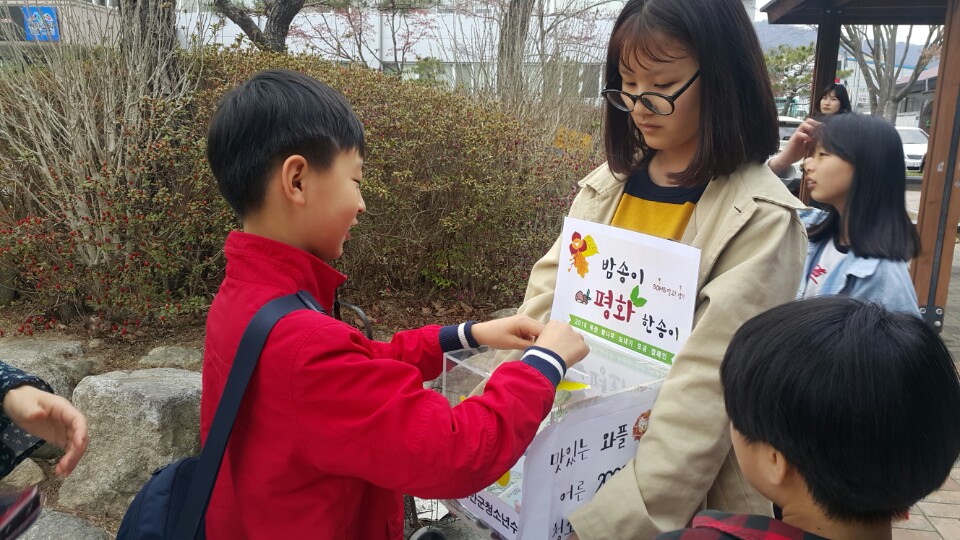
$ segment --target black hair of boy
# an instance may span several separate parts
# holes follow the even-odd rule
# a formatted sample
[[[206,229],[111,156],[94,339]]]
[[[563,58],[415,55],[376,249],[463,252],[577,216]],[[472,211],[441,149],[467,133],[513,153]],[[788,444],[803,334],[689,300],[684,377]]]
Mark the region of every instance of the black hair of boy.
[[[880,306],[841,296],[829,296],[797,301],[774,308],[746,322],[734,335],[720,369],[727,411],[733,425],[750,442],[766,442],[779,451],[805,480],[812,497],[830,519],[869,523],[893,518],[942,485],[960,453],[960,382],[953,360],[937,333],[919,318],[910,314],[888,312]]]
[[[212,119],[207,136],[207,158],[222,195],[241,219],[262,206],[268,181],[275,168],[292,155],[302,155],[311,167],[325,171],[342,151],[356,150],[363,156],[365,145],[362,125],[346,99],[338,92],[312,77],[290,70],[267,70],[259,73],[230,91],[222,99]]]
[[[839,102],[839,108],[836,114],[848,113],[852,112],[852,108],[848,93],[844,85],[837,83],[829,83],[820,94],[815,104],[815,109],[817,114],[822,114],[820,107],[820,102],[822,98],[832,92],[833,92]]]
[[[904,153],[901,139],[893,124],[880,117],[851,113],[831,115],[822,119],[823,123],[818,129],[819,144],[828,152],[853,165],[854,173],[843,214],[847,220],[849,244],[855,255],[866,258],[881,258],[906,261],[918,255],[920,244],[919,236],[904,206],[906,185]],[[832,206],[824,205],[829,217],[807,231],[812,242],[839,237],[841,217]]]
[[[629,0],[615,23],[607,53],[605,72],[606,88],[621,88],[622,84],[619,68],[621,56],[645,57],[661,63],[671,58],[663,48],[665,36],[679,43],[698,60],[700,72],[700,131],[697,151],[687,169],[670,177],[680,185],[701,185],[716,177],[732,173],[748,162],[762,163],[779,149],[778,114],[763,53],[751,20],[739,0]],[[643,161],[655,152],[646,145],[641,134],[631,120],[630,113],[621,111],[604,101],[604,142],[609,167],[615,173],[630,174],[643,166]]]

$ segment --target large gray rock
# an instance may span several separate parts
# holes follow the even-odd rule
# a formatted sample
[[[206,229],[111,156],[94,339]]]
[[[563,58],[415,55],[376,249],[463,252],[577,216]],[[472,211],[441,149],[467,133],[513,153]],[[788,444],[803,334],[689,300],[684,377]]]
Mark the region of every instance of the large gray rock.
[[[59,504],[64,507],[118,518],[122,516],[134,496],[156,468],[187,455],[199,453],[199,409],[201,390],[201,376],[197,373],[180,369],[159,368],[133,371],[116,371],[85,378],[74,391],[74,404],[86,415],[90,430],[90,442],[87,452],[71,476],[64,481],[59,494]]]
[[[39,377],[49,384],[55,393],[68,399],[72,398],[73,390],[82,379],[96,371],[99,360],[82,357],[83,350],[79,341],[24,338],[0,339],[0,360]],[[50,444],[45,444],[38,449],[34,456],[43,459],[56,459],[63,455],[62,450]]]
[[[61,540],[65,539],[76,540],[109,540],[114,538],[104,530],[95,526],[86,520],[72,515],[44,508],[36,522],[19,538],[23,540]]]
[[[60,459],[65,453],[65,451],[51,443],[45,443],[36,450],[31,456],[33,458],[47,460],[53,460]]]
[[[0,479],[0,491],[15,491],[43,481],[45,477],[43,470],[32,459],[26,459],[6,476]]]
[[[197,349],[177,346],[161,346],[153,349],[146,355],[139,360],[138,365],[141,368],[153,368],[162,367],[182,369],[193,371],[201,371],[203,358],[202,352]]]
[[[0,360],[8,364],[41,378],[51,386],[55,393],[71,400],[73,390],[82,379],[95,371],[99,360],[82,358],[83,351],[79,341],[20,338],[0,339]]]

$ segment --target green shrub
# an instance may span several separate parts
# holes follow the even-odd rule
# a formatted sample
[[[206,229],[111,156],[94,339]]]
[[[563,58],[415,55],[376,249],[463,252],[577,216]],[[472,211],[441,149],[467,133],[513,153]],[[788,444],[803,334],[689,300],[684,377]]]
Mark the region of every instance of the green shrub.
[[[0,75],[0,260],[5,278],[37,312],[64,318],[79,314],[100,314],[104,320],[133,324],[146,317],[163,320],[179,315],[200,313],[206,308],[223,265],[219,243],[236,220],[222,208],[203,162],[205,129],[194,122],[193,60],[180,57],[181,70],[171,70],[166,59],[103,47],[86,49],[52,48],[32,59],[31,68]]]
[[[191,93],[176,107],[163,103],[144,103],[139,106],[171,106],[173,111],[160,126],[150,124],[150,144],[129,147],[123,164],[89,162],[46,172],[93,208],[81,223],[64,217],[76,213],[47,182],[9,182],[9,175],[41,175],[29,156],[0,155],[0,193],[6,210],[0,217],[0,263],[16,272],[16,285],[22,295],[56,315],[97,312],[109,318],[128,320],[202,312],[223,276],[222,242],[236,221],[218,194],[204,157],[204,131],[222,93],[262,69],[285,68],[309,73],[340,91],[350,100],[365,127],[367,142],[363,190],[368,209],[338,265],[350,278],[345,296],[365,302],[392,292],[500,305],[515,304],[522,295],[528,270],[555,238],[578,181],[597,160],[552,149],[529,133],[519,122],[460,93],[404,82],[365,68],[336,66],[309,56],[287,56],[236,49],[213,48],[200,51],[204,68]]]

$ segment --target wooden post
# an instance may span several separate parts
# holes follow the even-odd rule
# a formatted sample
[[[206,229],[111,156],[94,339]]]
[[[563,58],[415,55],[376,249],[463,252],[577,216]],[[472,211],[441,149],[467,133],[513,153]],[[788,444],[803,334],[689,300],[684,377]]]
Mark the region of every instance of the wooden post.
[[[955,246],[957,226],[960,219],[960,164],[957,157],[960,143],[960,69],[955,68],[960,65],[960,0],[948,0],[945,24],[945,35],[942,50],[933,111],[930,142],[922,183],[918,225],[922,248],[920,255],[911,265],[911,273],[917,292],[919,304],[925,320],[938,329],[942,329]]]
[[[840,16],[840,10],[836,8],[827,8],[821,11],[815,55],[815,68],[811,91],[809,115],[813,115],[821,92],[828,85],[835,82],[840,44],[841,27]],[[805,182],[800,181],[800,198],[806,204],[810,204],[810,199]],[[807,152],[812,152],[812,147]]]

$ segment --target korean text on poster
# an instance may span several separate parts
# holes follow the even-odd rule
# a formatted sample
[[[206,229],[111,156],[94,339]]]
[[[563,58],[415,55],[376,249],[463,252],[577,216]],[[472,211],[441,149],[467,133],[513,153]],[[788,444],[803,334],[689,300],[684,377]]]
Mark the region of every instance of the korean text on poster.
[[[620,352],[670,365],[692,329],[700,254],[699,250],[679,243],[614,227],[566,217],[561,238],[563,243],[551,318],[566,321],[583,333],[603,342]]]

